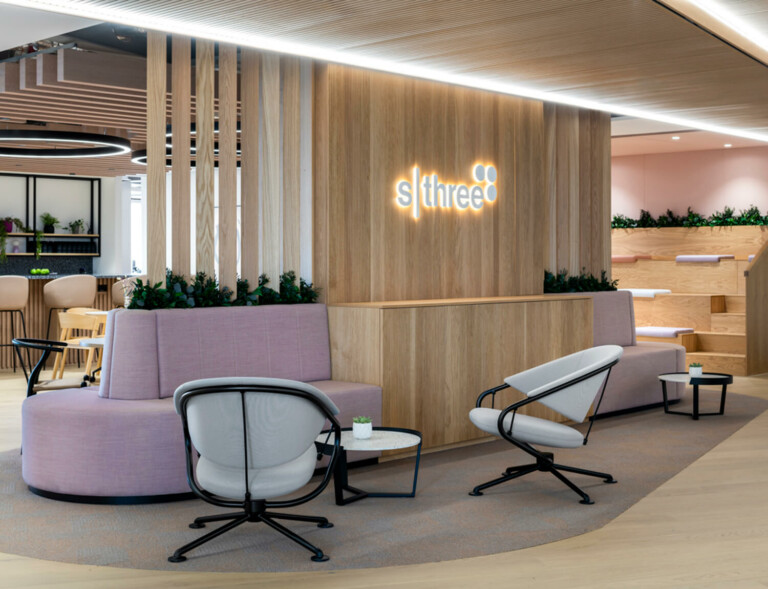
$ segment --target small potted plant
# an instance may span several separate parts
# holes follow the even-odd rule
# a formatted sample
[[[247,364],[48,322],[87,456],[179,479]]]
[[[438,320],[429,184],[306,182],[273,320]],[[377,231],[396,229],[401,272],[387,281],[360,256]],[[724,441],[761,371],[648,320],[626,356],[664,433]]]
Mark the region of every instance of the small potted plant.
[[[85,225],[83,219],[77,219],[77,220],[70,222],[68,226],[72,234],[80,234],[84,229]]]
[[[703,373],[703,368],[701,363],[694,362],[689,364],[689,375],[692,377],[701,377]]]
[[[353,436],[358,439],[367,439],[371,437],[372,433],[372,420],[370,417],[362,416],[353,417]]]
[[[54,233],[55,227],[59,225],[59,219],[46,212],[40,215],[40,219],[43,224],[43,229],[44,233]]]

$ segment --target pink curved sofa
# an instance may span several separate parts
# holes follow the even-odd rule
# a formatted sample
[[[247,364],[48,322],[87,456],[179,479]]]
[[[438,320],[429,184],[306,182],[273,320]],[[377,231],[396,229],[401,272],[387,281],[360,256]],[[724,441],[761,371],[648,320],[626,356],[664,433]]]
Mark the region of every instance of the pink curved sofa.
[[[189,495],[181,421],[173,408],[173,393],[180,384],[196,379],[229,376],[260,376],[307,381],[327,394],[341,410],[339,417],[342,427],[349,427],[355,415],[371,415],[376,425],[381,425],[381,388],[373,385],[332,380],[327,311],[324,304],[146,311],[118,309],[110,312],[107,323],[101,384],[99,388],[68,389],[39,394],[25,399],[22,409],[22,477],[33,492],[57,499],[112,503],[160,501],[183,498]],[[359,454],[358,459],[370,458],[372,454]]]

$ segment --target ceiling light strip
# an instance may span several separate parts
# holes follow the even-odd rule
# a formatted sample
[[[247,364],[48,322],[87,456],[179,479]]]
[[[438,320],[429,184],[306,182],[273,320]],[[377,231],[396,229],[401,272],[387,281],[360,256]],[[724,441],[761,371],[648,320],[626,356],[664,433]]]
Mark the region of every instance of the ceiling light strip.
[[[529,87],[417,66],[410,64],[356,55],[321,47],[302,44],[260,35],[244,33],[197,23],[190,23],[175,19],[153,16],[120,8],[107,8],[76,0],[0,0],[0,4],[6,4],[42,10],[189,36],[275,52],[301,56],[336,63],[495,92],[651,120],[760,141],[768,143],[768,134],[712,124],[708,122],[621,105],[539,90]]]

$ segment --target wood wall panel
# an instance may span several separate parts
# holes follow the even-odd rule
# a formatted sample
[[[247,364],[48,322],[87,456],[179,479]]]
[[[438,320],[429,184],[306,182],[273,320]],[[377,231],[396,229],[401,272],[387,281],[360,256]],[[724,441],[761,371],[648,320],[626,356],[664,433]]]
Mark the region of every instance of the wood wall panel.
[[[264,160],[261,172],[262,232],[262,271],[267,274],[275,286],[279,277],[281,266],[282,243],[281,238],[281,187],[280,170],[281,166],[280,85],[280,57],[274,54],[263,54],[262,59],[262,80],[263,126],[262,151]]]
[[[655,257],[673,259],[678,255],[717,254],[729,254],[745,261],[749,255],[756,254],[768,239],[768,226],[735,226],[733,227],[702,227],[692,228],[680,227],[656,228],[612,229],[611,234],[611,255],[650,255]]]
[[[172,269],[175,273],[187,275],[191,272],[190,238],[191,226],[191,167],[190,163],[191,125],[191,38],[174,34],[172,44],[172,176],[172,213],[174,221],[172,225]]]
[[[724,260],[718,263],[680,263],[662,260],[639,260],[633,263],[615,263],[612,268],[612,277],[618,281],[618,288],[649,288],[668,289],[678,293],[723,294],[744,294],[744,279],[743,272],[747,263],[735,260]]]
[[[152,284],[165,280],[166,262],[166,150],[165,144],[166,122],[166,91],[167,79],[166,34],[148,30],[147,39],[146,95],[147,99],[147,153],[148,157],[147,174],[147,254],[148,278]]]
[[[258,284],[259,268],[259,215],[259,97],[260,55],[257,51],[244,47],[241,51],[241,220],[241,276],[248,280],[252,289]]]
[[[547,214],[545,149],[551,146],[545,139],[543,103],[441,84],[333,65],[323,65],[316,70],[314,162],[314,280],[323,289],[326,302],[371,301],[533,294],[541,292],[550,218]],[[473,185],[473,167],[475,163],[493,164],[498,171],[496,202],[486,202],[480,212],[422,208],[419,220],[395,204],[396,182],[410,177],[417,163],[423,175],[437,173],[441,182]],[[604,182],[592,182],[587,193],[608,199],[602,159],[597,168]],[[578,134],[573,134],[572,146],[578,166],[587,165],[587,158],[578,159]],[[590,230],[589,239],[604,239],[597,231],[609,231],[607,224]],[[579,210],[577,197],[566,211]]]
[[[760,250],[746,272],[746,298],[747,374],[762,374],[768,372],[768,242]]]
[[[232,45],[220,44],[219,49],[219,187],[219,226],[218,230],[219,274],[219,283],[236,292],[237,266],[237,116],[238,74],[237,47]]]
[[[300,60],[296,57],[281,57],[281,66],[283,83],[282,90],[282,140],[283,158],[282,181],[282,226],[283,256],[282,269],[292,270],[299,274],[301,267],[301,238],[300,225],[301,201],[300,197],[301,177],[301,109],[300,101],[301,81]]]
[[[546,269],[553,272],[565,269],[571,274],[579,274],[583,269],[598,277],[604,269],[610,276],[610,118],[608,114],[548,103],[544,106],[545,116],[546,166],[549,238],[545,255]]]
[[[215,57],[214,53],[215,47],[213,42],[198,39],[196,43],[196,98],[197,102],[196,121],[196,240],[197,247],[196,256],[196,272],[204,271],[208,276],[215,276],[214,257],[214,118],[215,79],[214,68]]]
[[[549,296],[437,301],[433,304],[417,302],[350,304],[329,307],[332,359],[332,378],[377,384],[383,387],[383,425],[416,429],[424,433],[424,448],[438,448],[485,437],[467,418],[480,392],[502,383],[506,376],[592,345],[592,308],[590,299],[577,297],[558,298]],[[526,411],[538,416],[563,420],[546,407],[532,407]],[[503,398],[506,405],[517,398],[508,391]]]

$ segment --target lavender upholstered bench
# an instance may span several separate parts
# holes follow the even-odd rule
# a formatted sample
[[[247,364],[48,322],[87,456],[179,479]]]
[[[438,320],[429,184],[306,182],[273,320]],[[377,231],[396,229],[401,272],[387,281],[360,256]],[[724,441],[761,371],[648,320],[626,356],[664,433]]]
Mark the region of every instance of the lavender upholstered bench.
[[[107,323],[101,384],[99,388],[69,389],[40,394],[25,399],[22,409],[22,477],[33,492],[58,499],[113,503],[161,501],[186,497],[190,490],[187,480],[181,422],[173,407],[173,393],[180,384],[196,379],[229,376],[259,376],[297,380],[310,383],[328,395],[341,410],[339,418],[342,427],[349,427],[355,415],[370,415],[375,425],[381,425],[381,387],[372,385],[331,380],[331,363],[327,311],[323,304],[146,311],[120,309],[110,312]],[[360,454],[357,459],[369,458],[378,454]]]
[[[593,346],[613,344],[622,346],[624,351],[620,362],[613,367],[599,412],[603,414],[662,403],[662,393],[657,376],[665,371],[676,372],[685,370],[685,347],[671,343],[637,342],[636,336],[632,293],[625,291],[582,293],[593,297]],[[685,390],[684,385],[676,384],[674,388],[668,386],[669,400],[679,399]]]
[[[734,259],[735,255],[678,255],[675,260],[676,262],[697,263],[718,263],[724,259]]]

